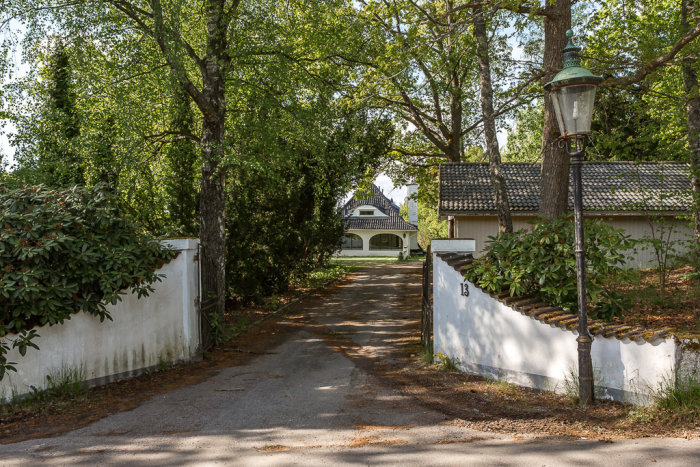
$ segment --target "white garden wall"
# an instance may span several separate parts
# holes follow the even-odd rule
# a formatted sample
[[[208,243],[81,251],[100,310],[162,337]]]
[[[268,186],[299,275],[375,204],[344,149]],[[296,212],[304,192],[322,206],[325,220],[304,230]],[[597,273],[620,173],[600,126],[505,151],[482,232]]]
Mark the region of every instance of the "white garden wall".
[[[577,373],[577,332],[552,324],[548,324],[518,311],[484,292],[463,278],[457,270],[435,254],[433,258],[434,316],[434,352],[455,359],[460,369],[530,387],[563,392],[565,379]],[[598,336],[593,337],[592,354],[597,396],[642,404],[649,402],[651,392],[676,375],[676,367],[683,353],[674,338],[659,338],[652,341],[644,339],[633,340]],[[685,358],[686,373],[698,371],[687,352]],[[462,293],[466,285],[467,297]]]
[[[15,350],[9,352],[8,361],[17,362],[17,372],[8,372],[0,382],[0,400],[30,392],[30,387],[46,388],[47,376],[55,376],[68,371],[78,371],[89,384],[96,385],[135,375],[164,363],[187,361],[198,358],[200,350],[200,336],[198,310],[198,268],[197,257],[198,239],[176,239],[163,242],[180,253],[157,272],[166,276],[153,285],[155,291],[139,300],[135,294],[127,293],[117,305],[107,307],[114,321],[101,322],[94,316],[82,313],[74,315],[62,325],[48,326],[36,329],[41,336],[34,341],[41,350],[29,348],[23,358]]]

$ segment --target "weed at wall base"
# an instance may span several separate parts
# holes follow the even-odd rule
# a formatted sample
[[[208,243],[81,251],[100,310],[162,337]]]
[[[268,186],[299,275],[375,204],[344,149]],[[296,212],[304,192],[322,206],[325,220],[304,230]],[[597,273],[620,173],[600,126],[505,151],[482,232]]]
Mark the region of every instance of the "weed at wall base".
[[[13,388],[13,393],[11,399],[5,404],[0,404],[0,408],[4,411],[11,410],[12,407],[38,405],[50,400],[70,400],[87,394],[88,386],[85,380],[86,379],[84,366],[76,368],[70,368],[65,366],[60,369],[46,376],[46,384],[44,388],[38,388],[33,385],[29,387],[29,393],[19,394]]]
[[[418,353],[420,360],[426,364],[429,365],[433,364],[435,361],[435,355],[433,354],[432,345],[427,349],[423,347],[422,346],[418,352]]]
[[[567,374],[564,375],[563,383],[564,387],[564,394],[576,404],[578,404],[580,400],[579,391],[579,382],[578,371],[574,368],[570,368]],[[610,399],[605,388],[605,382],[599,368],[595,367],[593,368],[594,390],[594,398],[598,400]]]
[[[437,356],[439,359],[440,371],[449,372],[454,372],[458,371],[459,361],[450,357],[446,356],[439,352],[438,352]]]
[[[700,419],[700,381],[689,378],[681,380],[666,379],[662,382],[657,390],[653,392],[654,405],[653,408],[658,412],[666,412],[666,415],[673,419],[688,421],[696,420]]]

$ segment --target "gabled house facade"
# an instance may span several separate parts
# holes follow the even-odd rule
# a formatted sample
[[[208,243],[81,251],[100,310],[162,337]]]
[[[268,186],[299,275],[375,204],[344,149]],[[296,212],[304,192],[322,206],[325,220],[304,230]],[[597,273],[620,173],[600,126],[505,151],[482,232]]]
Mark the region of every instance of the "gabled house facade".
[[[624,231],[636,240],[659,232],[651,232],[656,222],[662,220],[666,227],[673,226],[670,239],[680,247],[692,238],[693,231],[688,218],[692,213],[691,180],[688,163],[583,162],[582,172],[584,213],[585,218],[599,218]],[[498,222],[488,163],[445,163],[440,165],[438,217],[452,221],[454,226],[453,238],[475,240],[475,257],[480,256],[488,241],[488,237],[498,234]],[[504,163],[503,167],[514,230],[530,228],[529,222],[537,218],[539,209],[541,167],[539,163]],[[649,267],[654,264],[653,251],[638,251],[629,254],[628,266]],[[570,179],[569,206],[573,213],[573,185]]]
[[[338,253],[339,256],[400,256],[407,257],[411,252],[419,250],[417,238],[417,206],[414,200],[409,200],[409,223],[400,216],[399,207],[389,200],[377,186],[372,183],[371,188],[372,195],[365,198],[352,198],[342,207],[342,212],[346,225],[346,231],[341,248]],[[417,185],[409,185],[409,195],[417,189]]]

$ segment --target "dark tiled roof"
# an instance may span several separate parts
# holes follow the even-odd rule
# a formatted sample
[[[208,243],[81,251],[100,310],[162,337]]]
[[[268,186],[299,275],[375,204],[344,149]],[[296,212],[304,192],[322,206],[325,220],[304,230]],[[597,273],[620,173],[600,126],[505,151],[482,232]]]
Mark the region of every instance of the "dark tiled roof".
[[[539,299],[529,296],[511,296],[509,292],[493,293],[480,289],[484,292],[520,313],[541,322],[567,330],[572,331],[576,330],[578,325],[578,315],[558,307],[551,306]],[[646,328],[636,325],[616,324],[588,318],[588,331],[595,336],[612,337],[619,339],[628,339],[636,341],[644,341],[653,342],[659,339],[664,339],[671,336],[671,328]],[[471,254],[447,253],[437,253],[438,257],[461,274],[474,260]]]
[[[612,212],[637,213],[646,211],[687,212],[691,207],[689,165],[680,163],[589,162],[585,162],[582,169],[584,200],[584,209],[596,212]],[[487,163],[445,163],[440,166],[440,193],[439,212],[440,216],[466,214],[495,214],[495,206],[493,192]],[[536,213],[539,209],[540,163],[504,163],[503,170],[512,213]],[[573,187],[570,181],[569,206],[573,208]]]
[[[376,230],[403,230],[401,231],[417,230],[417,227],[407,222],[402,217],[383,217],[377,216],[375,217],[348,217],[346,220],[346,229],[353,229]]]
[[[384,213],[391,216],[393,211],[397,217],[399,214],[399,208],[387,198],[379,188],[375,184],[371,184],[370,189],[373,194],[369,197],[363,198],[356,198],[354,197],[347,202],[343,208],[343,216],[347,216],[356,208],[363,205],[369,205],[374,206]]]
[[[346,203],[342,210],[344,218],[346,216],[346,229],[352,229],[383,230],[417,230],[417,227],[405,221],[400,215],[398,207],[388,199],[376,185],[371,185],[372,196],[365,198],[353,198]],[[389,217],[378,216],[374,217],[349,217],[353,210],[362,205],[370,205],[375,207]]]

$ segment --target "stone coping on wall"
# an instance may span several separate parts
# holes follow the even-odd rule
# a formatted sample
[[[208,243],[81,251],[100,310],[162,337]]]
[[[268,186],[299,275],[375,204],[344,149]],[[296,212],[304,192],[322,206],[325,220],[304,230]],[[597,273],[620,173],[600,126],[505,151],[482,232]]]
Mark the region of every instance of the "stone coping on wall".
[[[578,315],[570,312],[560,307],[550,305],[538,298],[531,296],[515,296],[511,297],[509,292],[492,293],[474,285],[485,293],[518,312],[546,324],[552,325],[570,331],[576,331],[578,326]],[[669,328],[646,328],[642,326],[612,323],[607,323],[603,321],[589,319],[588,330],[592,335],[608,338],[627,339],[635,341],[644,341],[652,343],[659,340],[671,337],[673,331]],[[466,267],[474,261],[472,254],[454,253],[435,253],[439,258],[462,275]]]

